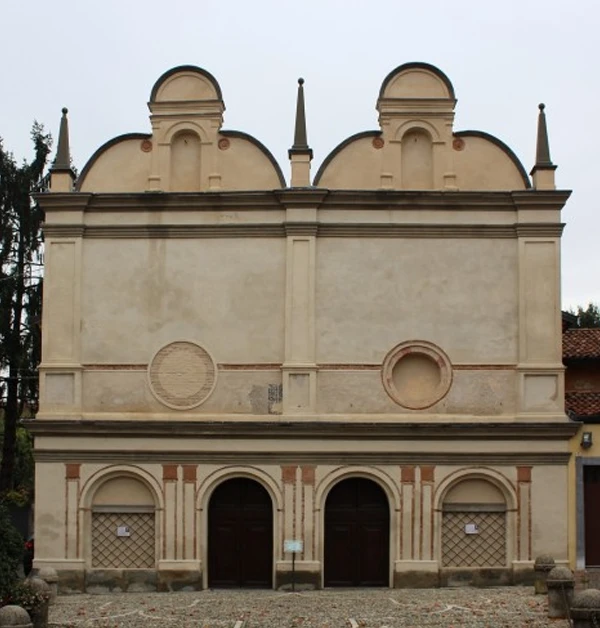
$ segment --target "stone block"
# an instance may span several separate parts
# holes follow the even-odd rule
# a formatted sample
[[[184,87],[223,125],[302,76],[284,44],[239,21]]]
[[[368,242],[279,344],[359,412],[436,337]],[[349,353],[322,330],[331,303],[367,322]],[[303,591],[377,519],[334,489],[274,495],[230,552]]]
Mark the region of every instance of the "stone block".
[[[162,592],[173,591],[197,591],[202,590],[202,572],[194,570],[159,570],[157,580],[157,590]]]
[[[0,628],[32,628],[32,624],[29,615],[25,609],[15,605],[8,605],[0,608]]]
[[[408,571],[394,572],[393,584],[394,588],[434,588],[440,586],[440,575],[438,571],[427,571],[412,570]]]
[[[294,573],[294,590],[299,591],[321,589],[321,573],[317,571],[311,571],[301,570]],[[275,588],[281,590],[292,590],[292,572],[288,570],[281,570],[276,572],[275,581]]]

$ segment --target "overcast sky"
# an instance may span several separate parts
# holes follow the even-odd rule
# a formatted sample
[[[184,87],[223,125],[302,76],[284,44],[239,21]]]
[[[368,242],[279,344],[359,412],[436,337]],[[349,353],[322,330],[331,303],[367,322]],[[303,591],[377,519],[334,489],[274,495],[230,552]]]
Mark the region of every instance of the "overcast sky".
[[[326,155],[344,138],[359,131],[378,128],[375,106],[380,83],[392,68],[409,61],[424,61],[438,66],[452,81],[457,97],[455,130],[473,129],[487,131],[510,145],[529,172],[534,162],[537,104],[546,103],[552,160],[557,164],[557,187],[574,191],[563,213],[563,308],[600,300],[600,196],[597,192],[600,164],[595,136],[600,98],[600,0],[500,0],[431,0],[427,1],[289,0],[0,0],[0,23],[3,58],[0,93],[0,136],[19,159],[32,155],[28,132],[36,119],[57,137],[61,107],[69,107],[71,149],[79,171],[97,147],[112,137],[129,132],[150,132],[147,103],[152,85],[164,71],[181,64],[199,65],[213,74],[221,85],[226,106],[224,129],[242,130],[255,136],[273,152],[289,181],[287,151],[292,142],[297,77],[305,77],[309,142],[314,151],[313,175]]]

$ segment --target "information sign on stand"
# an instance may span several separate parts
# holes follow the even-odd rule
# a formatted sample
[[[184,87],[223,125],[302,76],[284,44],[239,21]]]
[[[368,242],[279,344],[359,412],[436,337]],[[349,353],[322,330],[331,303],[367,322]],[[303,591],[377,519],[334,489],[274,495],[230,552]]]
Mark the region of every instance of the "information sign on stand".
[[[303,540],[289,539],[284,541],[284,552],[288,553],[292,553],[292,592],[296,591],[295,590],[295,557],[297,553],[301,553],[303,550]]]

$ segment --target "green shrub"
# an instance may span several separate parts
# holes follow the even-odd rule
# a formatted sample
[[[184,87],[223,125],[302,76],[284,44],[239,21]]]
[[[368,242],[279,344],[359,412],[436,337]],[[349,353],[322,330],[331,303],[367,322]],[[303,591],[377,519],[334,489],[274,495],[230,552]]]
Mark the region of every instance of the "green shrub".
[[[14,585],[4,599],[5,603],[22,607],[30,613],[37,610],[41,606],[49,601],[49,593],[45,593],[40,591],[36,591],[29,583],[26,579],[25,581]]]
[[[19,579],[18,573],[23,557],[24,545],[22,537],[12,524],[7,509],[0,503],[0,602],[7,597]]]

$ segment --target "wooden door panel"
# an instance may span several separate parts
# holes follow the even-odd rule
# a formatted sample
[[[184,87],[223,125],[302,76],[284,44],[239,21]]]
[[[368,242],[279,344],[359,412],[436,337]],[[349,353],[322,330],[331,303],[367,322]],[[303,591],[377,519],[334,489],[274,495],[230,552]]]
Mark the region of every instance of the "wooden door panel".
[[[355,533],[354,524],[349,522],[331,522],[326,526],[325,563],[325,582],[326,586],[354,586],[356,579],[356,556],[353,552]]]
[[[210,587],[272,587],[273,547],[273,515],[271,499],[265,489],[258,483],[247,478],[238,478],[226,481],[215,490],[209,504],[208,549],[208,578]]]
[[[212,586],[229,587],[239,586],[240,576],[238,562],[238,549],[236,546],[237,535],[235,522],[226,522],[217,520],[213,523],[209,547],[209,560]]]
[[[389,582],[389,527],[386,522],[382,523],[373,522],[363,524],[360,528],[360,539],[358,545],[361,549],[360,556],[360,580],[361,586],[388,586]]]
[[[261,521],[244,521],[243,544],[241,548],[241,563],[242,579],[244,586],[257,587],[270,587],[272,580],[272,527],[269,522]]]
[[[324,576],[325,586],[389,586],[389,506],[384,492],[375,482],[361,478],[352,478],[341,482],[331,490],[326,502],[325,515],[325,571]]]

